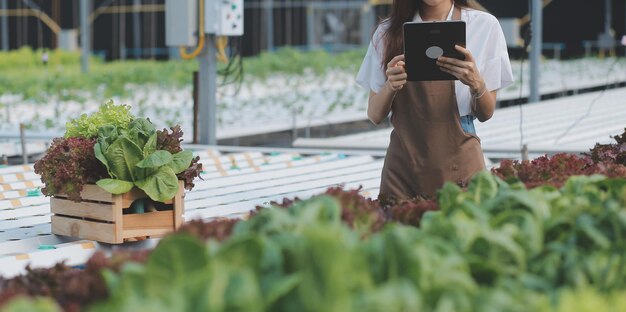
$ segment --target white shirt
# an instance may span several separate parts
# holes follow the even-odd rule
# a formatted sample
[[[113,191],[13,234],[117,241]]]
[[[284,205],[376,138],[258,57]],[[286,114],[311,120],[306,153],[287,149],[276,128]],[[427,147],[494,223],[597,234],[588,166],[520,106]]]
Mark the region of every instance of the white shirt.
[[[497,19],[491,14],[482,11],[466,8],[462,8],[461,13],[461,20],[466,22],[466,47],[472,54],[488,90],[492,91],[507,87],[514,81],[506,43],[503,32]],[[368,50],[356,78],[356,82],[364,88],[379,93],[387,80],[382,62],[384,45],[382,37],[389,24],[388,20],[382,22],[377,28],[369,45]],[[471,96],[469,87],[457,80],[455,84],[455,90],[460,117],[471,114],[471,108],[470,104]],[[414,21],[419,22],[423,21],[417,12]],[[449,20],[452,16],[452,9],[448,15]]]

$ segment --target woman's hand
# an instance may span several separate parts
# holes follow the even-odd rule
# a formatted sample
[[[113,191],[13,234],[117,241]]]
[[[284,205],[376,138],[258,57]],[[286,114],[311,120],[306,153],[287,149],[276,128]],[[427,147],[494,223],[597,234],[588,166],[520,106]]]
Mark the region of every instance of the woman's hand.
[[[393,91],[401,90],[407,81],[407,75],[405,69],[404,55],[399,55],[395,57],[388,63],[386,73],[388,83],[390,87]]]
[[[485,84],[478,70],[473,57],[470,51],[458,45],[455,45],[456,50],[460,52],[465,56],[465,60],[459,60],[454,58],[444,57],[438,57],[437,64],[441,70],[454,76],[470,88],[472,94],[477,94],[484,91]]]
[[[492,117],[495,109],[496,99],[496,91],[488,92],[484,81],[478,70],[472,55],[469,50],[457,45],[454,47],[465,56],[465,60],[461,60],[445,57],[439,57],[437,63],[441,70],[450,74],[456,77],[464,84],[470,87],[473,100],[472,103],[472,112],[482,123]]]

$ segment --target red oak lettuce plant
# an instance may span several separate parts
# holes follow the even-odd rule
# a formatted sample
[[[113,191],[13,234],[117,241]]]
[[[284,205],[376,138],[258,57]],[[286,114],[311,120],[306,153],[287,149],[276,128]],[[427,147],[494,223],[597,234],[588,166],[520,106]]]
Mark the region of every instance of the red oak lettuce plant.
[[[170,128],[171,134],[167,129],[157,130],[157,150],[164,150],[174,154],[182,151],[181,145],[183,133],[181,127],[179,125]],[[200,157],[193,158],[189,167],[183,172],[177,174],[177,179],[184,181],[184,185],[185,189],[190,190],[196,185],[193,182],[195,178],[199,176],[202,170],[202,164],[199,163]]]
[[[519,181],[525,184],[526,188],[532,188],[544,185],[550,185],[556,187],[561,187],[569,177],[576,175],[586,175],[601,174],[611,178],[626,177],[626,131],[622,135],[615,136],[616,143],[603,145],[598,144],[586,154],[581,157],[573,154],[557,154],[551,157],[545,156],[540,157],[531,161],[516,161],[506,160],[502,161],[499,167],[491,170],[495,175],[509,182]]]
[[[99,179],[108,176],[107,171],[103,164],[96,159],[93,148],[96,139],[79,138],[55,138],[52,143],[45,156],[34,164],[35,173],[41,175],[41,181],[46,185],[42,189],[42,193],[49,196],[60,194],[66,194],[70,200],[80,202],[80,194],[85,184],[95,183]]]

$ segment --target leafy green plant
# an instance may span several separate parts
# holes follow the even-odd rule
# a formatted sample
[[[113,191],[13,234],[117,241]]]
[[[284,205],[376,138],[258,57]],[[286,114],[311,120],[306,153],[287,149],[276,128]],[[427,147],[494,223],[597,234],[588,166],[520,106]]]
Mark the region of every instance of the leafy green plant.
[[[7,312],[60,312],[62,311],[54,301],[49,298],[38,298],[34,299],[22,298],[17,298],[10,302],[7,306],[3,307],[2,311]]]
[[[166,130],[157,132],[153,124],[148,119],[136,118],[130,114],[130,107],[126,105],[116,105],[110,100],[96,112],[90,115],[85,115],[68,122],[65,138],[56,138],[44,157],[35,164],[35,171],[42,176],[42,182],[46,185],[41,191],[48,196],[63,195],[74,201],[81,201],[80,194],[84,184],[95,183],[110,193],[121,194],[129,191],[135,186],[143,190],[154,201],[164,202],[174,197],[179,189],[178,179],[184,181],[185,188],[190,189],[194,186],[193,181],[202,169],[198,156],[194,159],[192,151],[183,151],[180,145],[183,133],[179,126],[173,127],[171,134]]]
[[[176,174],[180,174],[189,168],[194,154],[190,151],[179,151],[173,154],[166,150],[157,150],[157,133],[155,127],[148,119],[138,118],[130,122],[127,129],[109,125],[100,128],[97,142],[94,146],[95,155],[106,167],[111,178],[98,180],[96,184],[112,194],[121,194],[129,191],[135,186],[143,190],[152,200],[162,202],[173,198],[178,191],[179,186]]]
[[[108,262],[101,254],[88,262],[88,274],[104,278],[87,283],[99,290],[104,281],[109,292],[104,301],[87,300],[82,307],[90,311],[135,311],[142,308],[157,311],[294,311],[521,311],[588,311],[593,307],[606,311],[620,311],[623,304],[621,297],[626,289],[626,253],[626,220],[624,216],[626,180],[592,176],[571,177],[560,190],[547,185],[528,190],[520,182],[508,184],[486,171],[476,175],[465,191],[454,184],[446,184],[438,195],[439,211],[429,211],[421,216],[421,228],[391,222],[382,227],[371,227],[372,221],[357,224],[356,220],[377,220],[373,203],[337,189],[305,201],[288,202],[288,209],[261,209],[248,220],[223,220],[205,224],[198,221],[187,227],[184,234],[177,234],[164,239],[142,264],[96,265]],[[56,286],[52,293],[64,308],[65,288]],[[37,281],[63,281],[67,277],[50,279],[43,272],[32,277]],[[59,276],[88,277],[82,273],[63,273]],[[95,275],[91,268],[101,268],[102,275]],[[376,230],[364,237],[363,229]],[[203,239],[214,238],[205,243],[187,234]]]
[[[107,256],[102,252],[96,252],[87,262],[84,269],[73,268],[61,263],[49,268],[36,268],[27,267],[25,274],[9,279],[0,278],[0,311],[22,311],[26,312],[43,310],[41,311],[53,311],[44,309],[50,307],[52,302],[47,299],[45,305],[37,301],[27,301],[20,299],[24,297],[35,298],[53,298],[64,311],[84,311],[85,307],[108,297],[109,293],[102,275],[103,271],[119,272],[125,266],[131,263],[141,263],[145,262],[150,251],[146,250],[136,251],[122,251],[118,250]],[[17,300],[22,303],[13,302]]]
[[[161,130],[157,130],[157,150],[165,150],[172,154],[176,154],[182,151],[181,145],[183,134],[182,128],[178,125],[170,128],[171,132],[166,129]],[[202,170],[202,164],[199,162],[201,157],[197,156],[191,160],[191,164],[183,172],[177,173],[177,179],[184,181],[184,185],[185,189],[190,190],[195,186],[194,182],[195,178],[199,177]]]
[[[101,106],[98,111],[90,115],[84,114],[77,118],[69,121],[66,125],[66,131],[64,136],[67,138],[72,137],[95,138],[98,134],[98,129],[104,126],[112,126],[120,129],[126,129],[134,117],[130,112],[130,106],[126,105],[115,105],[113,101],[109,100],[108,102]]]
[[[85,74],[80,71],[80,53],[59,50],[49,51],[49,63],[45,66],[40,62],[43,51],[24,48],[7,52],[0,51],[0,95],[7,93],[24,95],[25,99],[44,103],[49,100],[50,93],[60,92],[87,91],[93,96],[108,97],[129,95],[128,85],[152,85],[178,87],[192,85],[192,73],[199,68],[196,61],[173,61],[135,60],[104,62],[95,56],[90,59],[90,72]],[[243,58],[246,75],[252,78],[263,78],[277,74],[300,74],[308,69],[320,74],[331,68],[355,70],[366,51],[362,49],[335,54],[319,51],[302,51],[286,48],[269,53],[263,53],[258,56]]]
[[[285,201],[282,209],[259,209],[247,220],[219,220],[207,224],[197,221],[187,226],[184,233],[165,238],[143,264],[100,266],[104,270],[88,273],[101,278],[87,282],[93,289],[102,290],[104,280],[109,292],[100,304],[75,288],[78,284],[69,282],[90,276],[72,273],[61,265],[47,271],[31,271],[29,277],[0,282],[0,302],[18,294],[51,295],[66,309],[67,291],[73,290],[81,295],[71,299],[94,311],[135,311],[141,309],[164,311],[295,311],[521,311],[624,311],[626,283],[626,179],[597,175],[583,176],[569,175],[558,188],[547,183],[530,189],[519,178],[505,181],[484,170],[472,179],[465,190],[450,182],[438,192],[437,201],[408,201],[397,203],[385,199],[378,203],[359,196],[357,192],[331,188],[323,195],[304,201]],[[103,129],[103,138],[117,137],[103,143],[111,145],[121,136],[129,137],[145,146],[159,141],[147,120],[138,120],[129,129],[119,132]],[[527,164],[539,166],[536,176],[548,165],[567,173],[579,171],[580,158],[564,157]],[[178,139],[170,133],[171,137],[154,144],[175,152]],[[165,163],[165,155],[147,162],[157,165]],[[106,262],[101,255],[90,260],[90,264]]]
[[[592,287],[587,286],[574,289],[570,289],[563,291],[560,295],[558,306],[553,310],[556,312],[591,312],[602,311],[613,312],[626,311],[626,292],[622,291],[619,292],[603,293]]]

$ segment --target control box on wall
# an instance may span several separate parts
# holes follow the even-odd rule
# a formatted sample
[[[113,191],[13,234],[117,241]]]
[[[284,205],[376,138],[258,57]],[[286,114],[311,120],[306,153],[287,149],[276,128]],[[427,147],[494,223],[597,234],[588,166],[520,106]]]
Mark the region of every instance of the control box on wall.
[[[244,28],[243,26],[244,20],[244,5],[243,0],[204,0],[208,2],[205,9],[205,16],[208,23],[205,23],[205,32],[218,35],[219,36],[242,36]]]
[[[194,46],[197,44],[198,26],[198,16],[199,0],[166,0],[166,10],[165,14],[166,28],[166,44],[169,46]],[[204,21],[206,34],[214,34],[220,36],[243,36],[244,9],[243,0],[204,0]]]
[[[198,14],[198,0],[166,0],[165,4],[166,40],[166,46],[194,46],[197,44]]]

